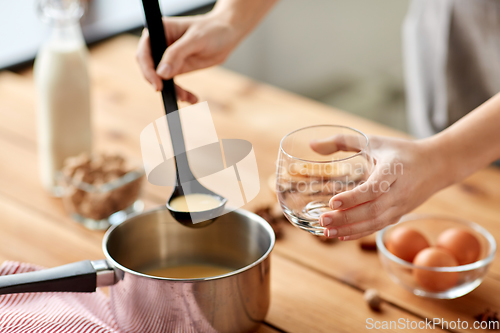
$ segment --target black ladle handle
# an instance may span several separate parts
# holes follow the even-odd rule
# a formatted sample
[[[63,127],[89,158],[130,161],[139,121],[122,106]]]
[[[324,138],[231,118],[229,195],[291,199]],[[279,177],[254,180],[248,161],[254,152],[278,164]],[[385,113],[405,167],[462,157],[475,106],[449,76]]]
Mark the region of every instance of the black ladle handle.
[[[97,287],[112,285],[116,282],[114,276],[114,270],[107,264],[105,260],[94,261],[86,260],[52,268],[32,272],[0,276],[0,295],[17,293],[38,292],[95,292]]]
[[[180,118],[178,110],[177,99],[173,78],[168,80],[163,80],[163,87],[162,94],[164,107],[168,118],[168,126],[170,133],[177,171],[177,186],[179,189],[181,184],[196,180],[190,169],[187,157]],[[146,20],[146,24],[148,28],[150,37],[150,43],[155,67],[157,67],[167,47],[166,35],[162,19],[162,16],[158,0],[142,0]]]
[[[167,47],[167,41],[162,19],[162,16],[158,0],[142,0],[145,14],[146,22],[149,32],[152,55],[154,63],[156,68],[160,62],[163,55]],[[177,98],[173,79],[163,80],[163,88],[162,93],[166,114],[173,112],[178,110]]]

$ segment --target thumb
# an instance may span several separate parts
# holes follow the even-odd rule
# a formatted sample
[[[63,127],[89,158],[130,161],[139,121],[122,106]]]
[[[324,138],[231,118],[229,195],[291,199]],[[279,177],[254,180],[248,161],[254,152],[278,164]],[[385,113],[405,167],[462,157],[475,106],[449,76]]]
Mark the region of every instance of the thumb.
[[[190,34],[186,32],[186,34],[169,46],[165,52],[157,68],[157,74],[164,79],[170,79],[178,74],[183,65],[185,60],[189,55],[198,51],[199,42],[194,41]]]
[[[311,140],[309,144],[312,149],[318,153],[323,155],[327,155],[332,154],[338,151],[349,151],[358,152],[362,150],[366,144],[366,142],[363,138],[353,135],[342,134],[338,134],[333,136],[322,139],[315,140]]]

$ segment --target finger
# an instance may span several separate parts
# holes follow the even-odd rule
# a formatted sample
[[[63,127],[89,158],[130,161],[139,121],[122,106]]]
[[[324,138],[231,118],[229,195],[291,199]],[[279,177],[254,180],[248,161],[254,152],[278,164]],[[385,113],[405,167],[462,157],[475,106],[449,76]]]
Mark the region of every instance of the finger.
[[[141,70],[146,80],[152,84],[156,91],[161,91],[163,87],[163,83],[161,78],[157,75],[154,64],[151,51],[149,34],[147,29],[144,29],[141,37],[139,41],[138,50],[136,56],[138,62]]]
[[[190,25],[192,25],[196,17],[190,16],[185,16],[183,17],[162,17],[163,22],[166,33],[167,42],[169,46],[174,43],[178,39],[186,32]]]
[[[376,199],[346,210],[337,210],[325,213],[320,216],[320,224],[325,227],[332,227],[346,225],[369,220],[377,218],[385,213],[390,208],[394,205],[394,200],[393,196],[389,194],[385,194]]]
[[[175,85],[176,93],[179,100],[188,102],[192,104],[194,104],[198,102],[198,98],[193,94],[177,85]]]
[[[200,69],[202,69],[223,63],[226,58],[226,54],[218,53],[205,58],[200,56],[199,52],[191,55],[184,59],[182,66],[177,70],[175,75],[178,75]]]
[[[370,231],[366,231],[368,232],[365,232],[353,235],[347,236],[343,236],[337,238],[342,241],[347,241],[356,240],[361,238],[372,234],[374,232]]]
[[[397,178],[397,174],[389,169],[382,163],[378,163],[374,171],[367,180],[367,181],[351,190],[340,193],[331,198],[329,204],[330,208],[335,210],[340,209],[344,210],[361,205],[367,202],[375,200],[383,194],[389,192]]]
[[[310,147],[315,151],[323,155],[328,155],[334,153],[338,151],[351,151],[358,152],[365,148],[367,144],[367,140],[362,136],[338,134],[327,138],[316,140],[312,140],[310,143]]]
[[[386,226],[395,223],[399,219],[395,218],[396,212],[396,208],[393,207],[380,216],[374,219],[361,222],[353,223],[336,227],[330,228],[325,229],[325,236],[330,238],[351,236],[355,235],[369,232],[370,233],[380,230]]]
[[[157,74],[164,79],[169,79],[177,75],[182,67],[185,60],[190,54],[198,52],[200,45],[200,41],[195,40],[192,33],[189,32],[189,31],[176,41],[170,46],[166,50],[158,66],[157,70]]]

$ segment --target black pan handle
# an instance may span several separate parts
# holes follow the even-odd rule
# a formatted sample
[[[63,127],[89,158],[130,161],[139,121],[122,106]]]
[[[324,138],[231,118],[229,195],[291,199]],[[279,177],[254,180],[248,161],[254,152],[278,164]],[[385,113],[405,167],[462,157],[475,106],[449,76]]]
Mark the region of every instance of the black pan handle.
[[[0,276],[0,294],[26,293],[29,292],[95,292],[97,287],[115,284],[115,272],[105,260],[94,261],[86,260],[52,268],[32,272]]]
[[[162,16],[158,0],[142,0],[146,21],[146,26],[148,27],[153,60],[156,68],[158,66],[164,53],[167,48],[167,41],[162,19]],[[178,110],[177,98],[173,79],[163,80],[163,86],[162,95],[166,113],[168,114]]]

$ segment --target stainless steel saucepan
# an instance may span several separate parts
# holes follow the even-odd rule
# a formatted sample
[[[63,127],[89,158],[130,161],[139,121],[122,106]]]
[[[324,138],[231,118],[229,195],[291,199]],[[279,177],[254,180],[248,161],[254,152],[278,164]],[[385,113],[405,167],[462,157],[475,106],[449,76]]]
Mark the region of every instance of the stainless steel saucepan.
[[[237,210],[219,217],[216,223],[201,229],[187,228],[174,220],[165,207],[137,215],[108,230],[103,239],[103,249],[106,259],[97,261],[83,261],[40,271],[0,277],[0,294],[31,292],[93,292],[97,287],[110,286],[110,299],[112,311],[119,326],[124,332],[154,333],[159,332],[251,332],[257,329],[266,316],[270,300],[270,254],[275,242],[274,232],[267,222],[255,214],[241,210]],[[150,276],[139,272],[147,268],[190,263],[209,263],[238,268],[232,272],[216,277],[193,279],[172,279]]]

